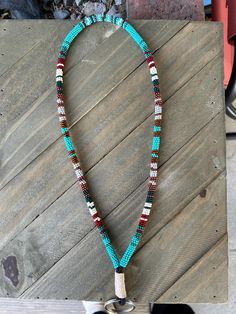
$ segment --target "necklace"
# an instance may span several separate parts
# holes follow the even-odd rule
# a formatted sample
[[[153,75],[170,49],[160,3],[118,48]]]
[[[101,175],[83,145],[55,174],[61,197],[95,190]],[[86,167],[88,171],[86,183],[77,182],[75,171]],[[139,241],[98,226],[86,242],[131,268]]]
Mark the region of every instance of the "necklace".
[[[146,43],[134,28],[127,22],[121,18],[109,15],[97,14],[85,18],[74,27],[66,36],[60,48],[57,65],[56,75],[57,97],[57,103],[61,132],[64,138],[64,141],[76,175],[85,199],[87,207],[100,234],[106,250],[115,270],[115,292],[116,298],[105,302],[105,308],[112,312],[121,312],[115,305],[118,304],[122,306],[126,304],[130,306],[122,311],[131,311],[135,308],[132,301],[127,299],[127,295],[125,285],[124,269],[126,268],[140,241],[146,225],[148,221],[156,188],[158,162],[160,142],[162,111],[162,100],[160,94],[158,75],[152,55]],[[154,117],[153,136],[150,169],[147,194],[144,204],[143,210],[140,217],[136,231],[121,259],[119,259],[112,245],[109,235],[97,210],[91,195],[90,195],[86,179],[82,170],[70,136],[70,132],[67,123],[64,103],[63,82],[63,76],[65,60],[69,49],[72,42],[75,38],[84,28],[97,22],[104,22],[112,23],[123,28],[131,36],[141,49],[144,55],[149,67],[154,94]],[[110,305],[114,306],[114,309],[109,309]]]

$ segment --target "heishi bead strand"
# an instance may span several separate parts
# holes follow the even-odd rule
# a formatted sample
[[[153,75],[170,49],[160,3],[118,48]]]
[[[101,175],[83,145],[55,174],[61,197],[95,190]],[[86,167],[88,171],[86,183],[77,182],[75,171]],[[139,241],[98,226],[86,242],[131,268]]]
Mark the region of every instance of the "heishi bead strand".
[[[99,14],[86,17],[71,30],[65,38],[60,48],[57,65],[56,75],[57,97],[57,105],[61,130],[68,153],[73,165],[75,173],[82,191],[89,211],[95,224],[99,231],[106,250],[115,270],[115,293],[121,305],[125,304],[127,295],[125,287],[124,270],[127,266],[137,247],[140,241],[151,212],[155,190],[157,185],[158,163],[160,143],[162,112],[162,101],[160,93],[157,71],[153,57],[146,43],[133,27],[121,18],[108,15]],[[112,245],[109,235],[97,210],[94,202],[89,192],[88,185],[71,139],[66,117],[63,88],[63,77],[65,61],[68,51],[72,42],[81,31],[88,26],[98,22],[109,22],[123,28],[131,36],[141,49],[148,64],[149,69],[153,86],[154,96],[154,119],[153,134],[151,158],[147,194],[142,212],[138,224],[136,231],[121,259],[119,259]]]

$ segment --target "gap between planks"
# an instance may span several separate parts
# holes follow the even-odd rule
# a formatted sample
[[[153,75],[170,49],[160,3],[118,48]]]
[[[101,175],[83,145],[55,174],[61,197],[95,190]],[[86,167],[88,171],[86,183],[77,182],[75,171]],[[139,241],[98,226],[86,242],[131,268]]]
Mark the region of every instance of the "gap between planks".
[[[78,119],[72,124],[69,126],[69,130],[70,129],[76,124],[92,110],[100,103],[116,88],[124,81],[133,73],[143,64],[145,63],[145,60],[144,60],[130,72],[124,77],[115,85],[111,88],[107,94],[106,94],[87,111]],[[9,183],[19,174],[22,172],[33,162],[45,151],[50,147],[58,140],[63,136],[61,135],[57,138],[51,143],[38,155],[33,159],[15,175],[5,184],[0,188],[0,191]],[[189,21],[185,21],[187,22],[174,34],[163,44],[158,48],[153,50],[153,54],[154,54],[163,47],[176,35],[186,27],[189,23]],[[75,66],[83,62],[83,58],[82,60],[69,69],[69,70],[68,74],[74,67]],[[21,119],[21,120],[26,118],[29,114],[29,112],[27,112]],[[47,89],[44,93],[48,94],[48,90],[53,88],[53,84],[49,89]],[[37,100],[33,102],[37,104],[37,107],[40,106],[40,101],[38,104],[37,101]],[[141,25],[140,26],[140,27],[145,24],[147,23],[147,21]],[[100,44],[99,45],[91,52],[95,51]],[[170,97],[169,97],[165,100],[168,100]],[[128,40],[129,36],[128,38],[124,41]],[[44,96],[40,96],[40,98],[43,97]],[[55,113],[55,118],[56,116],[56,111]],[[18,125],[19,121],[18,123],[15,123]],[[115,32],[111,35],[112,36]],[[102,44],[105,40],[101,43]],[[170,96],[172,97],[173,95]]]
[[[172,289],[172,287],[176,285],[180,280],[186,276],[193,270],[198,267],[198,265],[208,259],[208,258],[212,253],[213,251],[214,253],[221,244],[228,239],[227,232],[220,237],[211,248],[200,256],[192,266],[187,269],[187,271],[177,278],[175,282],[170,286],[159,296],[155,302],[155,303],[162,299],[165,295],[167,293]],[[227,261],[228,263],[228,260]]]
[[[37,281],[47,274],[53,267],[70,253],[78,244],[81,244],[91,235],[89,234],[95,231],[95,227],[90,231],[85,235],[85,236],[81,238],[79,242],[78,242],[72,247],[67,251],[67,253],[62,256],[55,264],[48,268],[48,270],[39,278],[23,292],[20,295],[20,297],[24,295],[29,289],[37,283]],[[173,216],[173,219],[168,220],[158,231],[154,233],[154,235],[149,238],[147,242],[146,242],[138,248],[134,255],[135,256],[140,250],[143,247],[153,238],[165,227],[179,215],[182,211],[186,207],[198,196],[199,192],[198,190],[193,196],[184,206],[177,214]],[[205,186],[200,188],[202,189],[205,188],[210,185],[217,179],[221,176],[224,171],[225,173],[225,166],[219,173],[215,175],[213,179]],[[222,114],[222,110],[208,123],[207,123],[205,127],[209,124],[221,114]],[[112,211],[103,218],[104,219],[113,213],[114,209]],[[202,253],[206,255],[206,252]],[[197,137],[197,132],[196,135]],[[172,155],[173,156],[176,154]]]
[[[59,198],[67,191],[68,191],[69,188],[74,185],[77,181],[72,185],[65,191],[60,195],[59,195],[53,203],[49,204],[41,214],[45,211]],[[14,238],[11,239],[14,240],[20,232],[29,226],[32,222],[32,221],[29,223],[18,233],[16,235]],[[199,132],[195,133],[195,135],[193,137],[202,130],[200,128]],[[206,125],[209,123],[210,123],[211,120],[215,118],[212,118]],[[179,148],[180,150],[186,143]],[[34,219],[33,220],[33,221],[38,218],[38,216]],[[128,195],[125,199],[130,196]],[[115,208],[120,205],[118,204]],[[204,125],[202,128],[203,128],[206,126]],[[191,137],[189,141],[192,139]],[[124,200],[121,201],[121,202],[122,203]],[[141,186],[143,183],[142,181]],[[220,114],[219,112],[218,114]],[[131,193],[132,195],[132,192]]]
[[[30,53],[33,52],[31,51],[37,47],[35,46],[37,46],[44,41],[49,37],[47,32],[46,36],[43,35],[40,39],[40,40],[35,42],[32,47],[28,50],[14,62],[10,65],[7,66],[9,67],[0,74],[0,78],[4,75],[9,71],[19,62],[26,56]],[[15,21],[5,20],[6,22],[1,21],[1,27],[3,23],[3,28],[6,28],[10,25],[8,24],[12,24],[25,23],[22,21]],[[44,21],[34,21],[35,25],[36,23],[39,24],[41,26],[43,25],[41,24],[46,22]],[[13,40],[15,36],[18,36],[17,35],[13,35]],[[59,26],[60,27],[60,23],[57,23]],[[48,23],[47,20],[46,23]],[[58,27],[57,25],[56,29]],[[55,29],[54,27],[53,31]],[[51,32],[51,29],[50,30]],[[21,34],[22,36],[22,33]]]
[[[206,123],[184,143],[178,147],[178,148],[173,155],[169,156],[163,163],[160,163],[159,170],[174,156],[196,136],[201,133],[202,130],[209,124],[218,116],[223,113],[223,109],[218,112]],[[102,162],[105,157],[112,153],[115,148],[119,145],[130,135],[148,119],[152,114],[147,117],[126,135],[126,137],[124,138],[114,147],[107,153],[95,164],[88,169],[85,173],[85,175],[98,165],[98,164]],[[72,187],[77,184],[77,179],[73,184],[68,187],[65,191],[56,197],[54,201],[47,205],[44,210],[31,221],[21,230],[11,239],[8,243],[14,240],[18,235],[20,233],[25,229],[51,206],[63,195]],[[191,79],[181,86],[174,94],[169,97],[166,101],[173,97],[177,92],[181,90],[192,81],[194,77],[204,70],[204,68],[220,56],[218,54],[212,59],[193,76],[192,75]],[[133,193],[135,191],[132,191],[123,199],[113,208],[111,213]],[[136,189],[136,190],[141,186],[142,186],[147,179],[147,178],[139,184]],[[106,215],[103,217],[106,218],[110,213]],[[215,176],[212,180],[213,181],[215,180]],[[7,245],[7,244],[3,247],[4,249]],[[90,232],[94,229],[96,228],[93,228]],[[216,177],[218,176],[217,174]]]

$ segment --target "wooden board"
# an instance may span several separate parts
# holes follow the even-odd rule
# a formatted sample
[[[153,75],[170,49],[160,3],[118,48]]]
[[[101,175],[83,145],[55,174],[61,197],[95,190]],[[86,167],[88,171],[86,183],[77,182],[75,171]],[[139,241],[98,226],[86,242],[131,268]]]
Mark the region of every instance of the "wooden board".
[[[53,30],[56,22],[61,33],[52,32],[38,41],[37,46],[21,58],[0,77],[5,85],[0,106],[3,116],[1,149],[0,232],[0,258],[2,265],[0,276],[0,295],[21,298],[38,298],[86,300],[105,300],[113,296],[113,270],[89,215],[68,158],[58,126],[55,99],[54,74],[55,60],[59,44],[73,22],[45,21]],[[201,258],[213,250],[215,260],[219,251],[212,249],[226,234],[225,168],[224,121],[223,102],[222,29],[219,23],[189,23],[185,21],[134,21],[134,25],[140,32],[150,46],[158,65],[163,97],[165,101],[159,183],[151,219],[140,246],[127,270],[127,286],[130,298],[143,303],[159,301],[174,302],[170,288],[187,276],[189,281],[184,280],[186,294],[179,295],[178,302],[186,299],[190,302],[208,302],[212,297],[211,292],[215,283],[222,289],[214,298],[213,302],[223,302],[227,297],[227,254],[221,254],[225,266],[212,277],[212,273],[205,271],[209,277],[207,293],[201,289],[201,283],[196,287],[193,299],[187,292],[192,276],[188,275]],[[100,211],[112,233],[112,238],[119,254],[124,251],[134,231],[143,205],[147,182],[151,147],[153,99],[148,71],[140,51],[124,31],[108,24],[100,24],[88,29],[71,49],[66,66],[67,71],[65,79],[67,109],[72,135],[93,195]],[[30,81],[31,65],[34,59],[34,69],[39,69],[38,78]],[[9,266],[14,265],[12,275],[8,275]],[[205,270],[209,261],[206,257],[205,262]],[[224,240],[223,249],[228,244]],[[132,155],[132,164],[128,159]],[[145,273],[145,282],[141,279]]]

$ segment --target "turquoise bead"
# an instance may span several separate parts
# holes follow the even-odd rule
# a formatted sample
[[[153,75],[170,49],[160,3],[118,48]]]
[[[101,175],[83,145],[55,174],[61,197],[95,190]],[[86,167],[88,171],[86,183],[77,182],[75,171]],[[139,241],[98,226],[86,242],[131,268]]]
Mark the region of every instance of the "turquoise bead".
[[[74,27],[67,35],[62,43],[61,48],[62,53],[59,53],[59,57],[64,59],[69,49],[71,44],[76,37],[82,30],[91,25],[97,22],[102,22],[104,21],[121,27],[126,30],[140,48],[146,59],[152,55],[148,48],[147,44],[139,34],[129,23],[125,21],[121,18],[109,15],[100,14],[96,14],[85,18]],[[120,266],[125,267],[128,265],[129,261],[133,255],[141,239],[142,233],[136,231],[135,235],[132,238],[125,252],[120,261],[111,243],[110,238],[105,230],[103,225],[97,229],[101,232],[102,230],[101,236],[103,243],[115,269]],[[74,150],[74,147],[70,137],[64,136],[64,140],[67,150],[70,151]],[[152,150],[158,150],[160,145],[160,137],[154,136],[152,144]],[[159,88],[156,86],[159,84],[159,80],[154,80],[153,83],[155,92],[159,92]],[[158,132],[162,130],[160,126],[154,126],[153,128],[154,132]],[[68,128],[61,128],[62,135],[68,132]],[[144,227],[139,225],[136,230],[144,230]],[[152,153],[152,157],[156,158],[159,156],[155,153]],[[71,158],[77,155],[74,153],[70,155]]]

